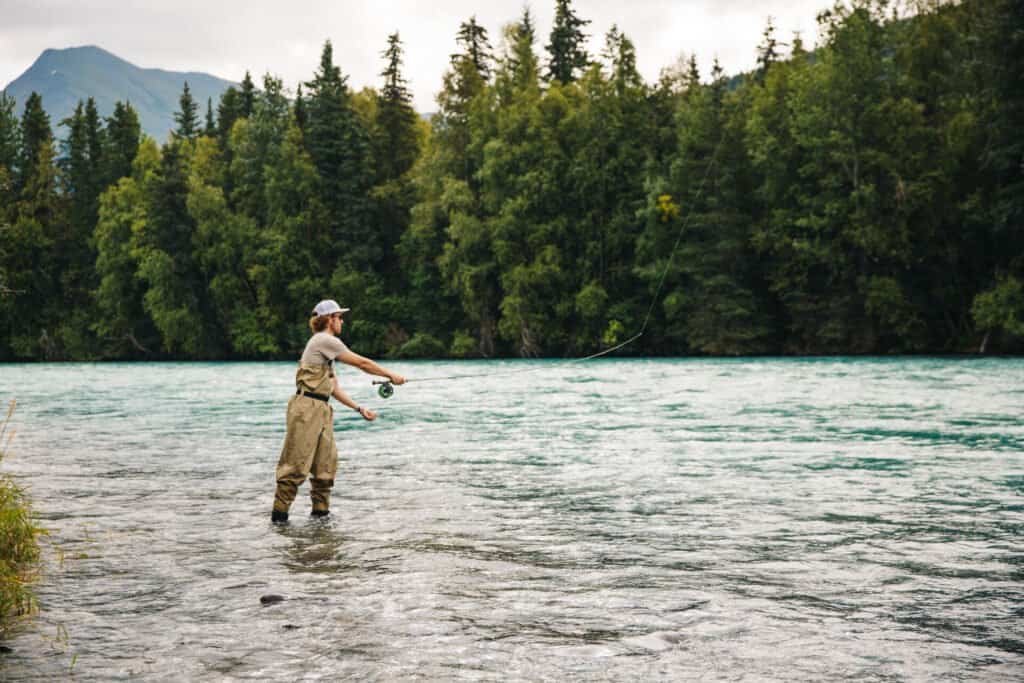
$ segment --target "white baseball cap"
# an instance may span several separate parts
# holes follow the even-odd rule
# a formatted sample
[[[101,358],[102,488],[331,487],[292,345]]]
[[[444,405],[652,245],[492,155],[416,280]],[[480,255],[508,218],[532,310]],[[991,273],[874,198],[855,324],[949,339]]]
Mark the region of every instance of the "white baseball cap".
[[[352,309],[340,307],[336,301],[331,299],[321,301],[313,308],[313,314],[320,316],[325,316],[337,313],[345,313]]]

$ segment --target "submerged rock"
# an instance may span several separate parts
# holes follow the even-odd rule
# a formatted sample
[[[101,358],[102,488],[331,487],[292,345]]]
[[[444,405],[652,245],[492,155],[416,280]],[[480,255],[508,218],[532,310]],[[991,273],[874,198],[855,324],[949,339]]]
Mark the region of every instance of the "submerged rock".
[[[266,605],[275,604],[284,601],[285,597],[281,595],[275,594],[270,594],[261,596],[260,600],[261,604]]]

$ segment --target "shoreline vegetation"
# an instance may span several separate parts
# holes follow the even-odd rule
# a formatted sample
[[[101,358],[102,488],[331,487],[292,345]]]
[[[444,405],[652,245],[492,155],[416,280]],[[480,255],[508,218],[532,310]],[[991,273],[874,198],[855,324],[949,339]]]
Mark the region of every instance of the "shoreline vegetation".
[[[817,45],[777,34],[770,18],[756,47],[757,69],[731,77],[685,52],[651,84],[637,70],[636,46],[616,27],[593,27],[567,0],[556,0],[552,33],[540,37],[529,9],[493,37],[472,16],[460,25],[432,119],[418,117],[401,70],[405,52],[398,32],[383,45],[380,88],[351,89],[328,41],[313,77],[291,90],[269,72],[259,87],[250,74],[215,101],[196,102],[185,83],[173,134],[162,144],[143,135],[131,103],[121,102],[104,118],[90,97],[66,120],[52,123],[35,93],[19,116],[7,94],[0,94],[0,360],[266,360],[292,358],[306,341],[306,312],[317,299],[334,298],[353,309],[345,340],[366,355],[389,358],[561,358],[586,356],[626,340],[650,320],[645,334],[619,355],[660,356],[944,355],[1024,352],[1024,0],[850,0],[822,8]],[[604,33],[599,53],[587,53],[587,36]]]
[[[38,577],[40,561],[38,538],[44,531],[32,522],[30,503],[23,490],[5,473],[0,472],[0,642],[4,641],[25,619],[36,613],[37,605],[31,586]],[[5,418],[0,423],[0,465],[10,453],[10,444],[14,436],[10,423],[17,403],[11,399]]]

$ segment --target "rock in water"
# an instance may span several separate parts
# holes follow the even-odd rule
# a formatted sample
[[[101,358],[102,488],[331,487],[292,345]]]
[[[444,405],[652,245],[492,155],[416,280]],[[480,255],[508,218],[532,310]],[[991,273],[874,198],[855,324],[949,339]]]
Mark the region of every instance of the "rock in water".
[[[269,594],[267,595],[261,596],[260,600],[261,604],[266,605],[276,604],[285,600],[284,596],[276,594]]]

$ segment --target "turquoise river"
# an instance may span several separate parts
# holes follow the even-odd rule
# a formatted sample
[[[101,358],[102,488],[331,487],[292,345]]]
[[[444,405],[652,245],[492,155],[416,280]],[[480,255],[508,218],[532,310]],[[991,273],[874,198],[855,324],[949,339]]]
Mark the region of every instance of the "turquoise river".
[[[308,486],[303,486],[286,527],[271,526],[269,514],[294,365],[286,363],[0,364],[0,400],[17,399],[11,453],[0,465],[28,489],[46,536],[38,618],[2,646],[0,676],[2,680],[495,680],[711,680],[1018,681],[1024,679],[1024,361],[1017,359],[803,359],[397,362],[393,367],[413,379],[469,374],[485,376],[407,384],[386,401],[376,395],[368,377],[346,367],[342,382],[359,402],[381,411],[372,425],[340,406],[334,415],[341,460],[330,519],[309,518]]]

